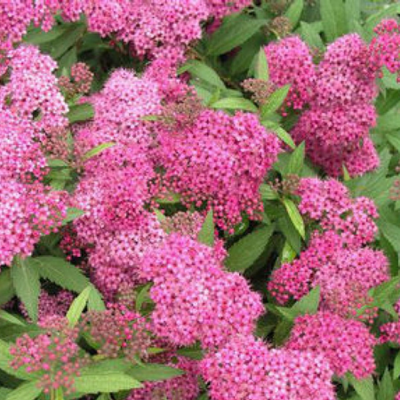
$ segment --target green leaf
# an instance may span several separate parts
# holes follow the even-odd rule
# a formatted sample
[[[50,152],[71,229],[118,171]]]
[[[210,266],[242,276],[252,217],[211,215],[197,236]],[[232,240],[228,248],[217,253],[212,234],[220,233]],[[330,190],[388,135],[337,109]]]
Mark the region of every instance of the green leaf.
[[[330,43],[347,32],[346,19],[344,4],[342,0],[320,0],[320,9],[324,31],[327,39]]]
[[[361,398],[363,400],[375,400],[374,386],[372,377],[368,377],[368,378],[362,380],[358,380],[353,376],[349,376],[349,380],[352,385],[357,393]]]
[[[142,308],[143,304],[149,300],[150,300],[149,293],[150,290],[152,286],[152,283],[147,283],[149,284],[144,285],[138,292],[136,296],[135,309],[139,312]]]
[[[114,142],[108,142],[99,145],[85,153],[83,157],[84,160],[87,160],[99,154],[105,150],[112,147],[116,145],[116,143]]]
[[[75,298],[70,307],[67,313],[66,317],[69,322],[69,326],[72,327],[76,325],[80,318],[82,313],[86,306],[88,301],[91,289],[92,289],[90,285],[87,288],[83,290],[77,298]]]
[[[293,28],[295,28],[299,21],[304,7],[304,1],[302,0],[295,0],[290,6],[285,13],[285,16],[289,19],[291,23]]]
[[[378,117],[377,126],[376,130],[386,132],[391,131],[395,131],[400,129],[400,115],[395,111],[397,110],[386,113],[385,115],[381,116]]]
[[[40,280],[36,264],[32,260],[30,257],[26,259],[16,259],[11,268],[11,276],[16,293],[18,297],[24,304],[29,316],[33,321],[37,321],[38,315],[38,303],[40,292]]]
[[[0,400],[6,400],[7,395],[12,391],[12,389],[4,388],[6,387],[1,387],[0,390]]]
[[[288,94],[290,89],[290,85],[286,85],[273,92],[271,95],[268,99],[268,100],[261,108],[261,117],[262,119],[266,118],[266,117],[279,109],[283,104]]]
[[[380,382],[379,383],[379,388],[377,396],[377,400],[393,400],[395,396],[395,392],[393,384],[392,378],[388,369],[386,368],[382,378]]]
[[[298,232],[303,239],[305,239],[305,227],[303,219],[297,208],[297,207],[291,199],[285,198],[284,197],[283,202],[283,203],[290,219]]]
[[[316,286],[305,296],[303,297],[297,302],[293,305],[291,309],[296,315],[315,314],[318,310],[319,305],[320,301],[320,287]]]
[[[212,208],[207,214],[201,229],[199,233],[197,238],[199,242],[205,244],[209,246],[214,246],[214,233],[215,229],[213,217],[213,213]]]
[[[305,156],[305,142],[302,142],[294,151],[291,155],[289,161],[286,171],[287,175],[291,174],[295,174],[300,176],[303,168]]]
[[[191,347],[189,348],[182,348],[177,350],[177,354],[191,359],[197,360],[201,360],[203,357],[203,353],[200,347]]]
[[[92,119],[94,116],[94,110],[93,105],[87,102],[85,103],[79,104],[71,106],[67,116],[70,123],[83,122]]]
[[[269,226],[267,227],[263,227],[247,235],[238,241],[229,248],[229,254],[226,260],[226,267],[231,271],[238,271],[243,272],[253,264],[263,252],[274,230],[274,226]]]
[[[33,259],[36,264],[37,264],[39,273],[42,278],[47,279],[66,289],[79,293],[85,289],[90,283],[89,279],[85,276],[79,268],[71,264],[60,258],[49,256],[40,256]]]
[[[192,76],[200,79],[218,88],[222,89],[226,89],[225,85],[217,73],[210,67],[204,63],[197,60],[190,60],[184,64],[179,70],[179,74],[186,72],[190,72]]]
[[[73,23],[67,25],[66,31],[59,36],[54,40],[50,42],[46,43],[46,47],[44,49],[48,51],[51,54],[52,58],[57,59],[67,52],[71,47],[73,47],[83,34],[86,28],[83,23]]]
[[[208,49],[207,54],[214,56],[220,55],[228,52],[248,40],[263,26],[268,22],[265,20],[258,20],[245,15],[242,15],[229,19],[229,21],[225,21],[222,25],[212,36],[208,43]]]
[[[170,379],[185,374],[182,370],[175,368],[162,364],[145,364],[141,365],[136,365],[129,369],[128,374],[132,376],[139,381],[160,381]]]
[[[38,388],[38,381],[32,381],[34,382],[30,382],[24,383],[14,390],[7,395],[6,400],[33,400],[37,398],[42,392],[42,389]]]
[[[143,387],[139,381],[128,375],[120,372],[106,371],[91,371],[90,370],[82,371],[80,376],[75,378],[75,388],[78,392],[86,394],[105,393],[111,393]]]
[[[106,308],[102,295],[93,285],[90,285],[91,287],[88,300],[88,310],[101,311],[105,310]]]
[[[350,32],[355,31],[353,32],[357,32],[357,27],[355,23],[356,23],[361,20],[361,5],[360,0],[345,0],[345,10],[347,22],[349,29]]]
[[[22,317],[9,313],[8,312],[4,310],[0,310],[0,319],[4,321],[8,322],[15,325],[25,326],[26,325]]]
[[[275,200],[279,198],[278,194],[272,189],[270,185],[266,184],[261,184],[259,190],[262,200]]]
[[[249,111],[254,113],[258,111],[257,107],[250,100],[243,98],[227,97],[217,101],[212,104],[211,105],[212,108],[219,109],[242,110]]]
[[[393,372],[394,379],[397,379],[400,375],[400,352],[398,352],[394,361]]]
[[[268,62],[264,48],[265,47],[261,47],[256,57],[256,61],[254,70],[256,79],[267,81],[269,80],[269,71]]]
[[[268,129],[273,131],[279,139],[280,139],[286,144],[293,149],[296,149],[296,146],[293,140],[288,132],[287,132],[277,124],[274,122],[270,121],[266,120],[268,121],[262,121],[262,125],[266,127]]]
[[[365,24],[365,31],[371,35],[368,39],[372,38],[373,34],[373,30],[375,27],[377,25],[384,19],[390,16],[394,16],[399,13],[400,13],[400,4],[393,4],[385,7],[381,7],[378,12],[370,16],[367,20]]]
[[[0,305],[7,303],[10,300],[15,296],[15,289],[14,289],[10,271],[10,269],[6,268],[1,271],[0,276]]]
[[[400,252],[400,227],[390,222],[383,220],[379,220],[377,224],[380,230],[380,231],[390,243],[397,252]]]
[[[64,400],[64,397],[63,390],[64,389],[60,388],[56,390],[55,395],[55,400]]]
[[[320,36],[318,31],[316,30],[315,29],[313,25],[303,21],[300,23],[301,29],[301,35],[302,37],[309,46],[323,50],[322,49],[324,48],[324,44]]]
[[[86,213],[82,210],[75,207],[69,207],[67,211],[67,215],[63,222],[63,225],[65,225],[80,217]]]
[[[40,27],[34,28],[29,29],[27,33],[24,38],[24,42],[30,43],[32,44],[39,45],[50,42],[56,39],[66,32],[69,28],[67,24],[58,25],[53,28],[48,32],[44,32]]]

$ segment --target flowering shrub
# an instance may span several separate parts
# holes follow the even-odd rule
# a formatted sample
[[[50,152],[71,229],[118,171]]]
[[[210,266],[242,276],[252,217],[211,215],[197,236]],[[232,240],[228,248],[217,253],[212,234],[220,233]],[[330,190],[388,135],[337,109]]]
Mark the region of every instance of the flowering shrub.
[[[398,400],[400,396],[400,277],[399,273],[400,235],[400,140],[400,8],[398,2],[353,0],[251,0],[134,0],[13,0],[0,3],[0,400]]]

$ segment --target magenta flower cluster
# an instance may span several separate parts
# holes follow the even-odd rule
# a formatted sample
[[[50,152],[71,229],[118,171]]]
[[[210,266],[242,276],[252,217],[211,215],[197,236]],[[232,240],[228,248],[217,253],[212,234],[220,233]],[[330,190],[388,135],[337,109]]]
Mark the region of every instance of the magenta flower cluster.
[[[291,132],[294,139],[298,144],[305,140],[307,152],[312,161],[323,168],[331,176],[343,175],[343,166],[352,176],[361,175],[378,167],[379,159],[368,132],[376,125],[376,112],[373,102],[379,93],[376,80],[381,74],[384,66],[392,73],[400,73],[400,62],[398,49],[400,42],[399,23],[394,20],[384,20],[375,30],[376,35],[368,45],[358,34],[349,34],[338,39],[329,45],[319,65],[313,65],[311,51],[299,37],[288,37],[276,43],[271,43],[265,48],[270,70],[271,81],[278,86],[291,85],[290,91],[285,104],[298,110],[308,106]]]

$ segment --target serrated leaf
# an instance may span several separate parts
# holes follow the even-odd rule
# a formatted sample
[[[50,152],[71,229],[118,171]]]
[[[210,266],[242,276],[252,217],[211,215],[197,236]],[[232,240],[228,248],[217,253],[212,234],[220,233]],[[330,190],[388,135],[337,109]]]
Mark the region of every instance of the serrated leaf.
[[[248,40],[263,26],[268,22],[265,20],[258,20],[245,15],[241,15],[225,22],[212,36],[208,43],[208,49],[207,54],[214,56],[220,55],[228,52]]]
[[[69,327],[74,327],[77,323],[82,314],[82,313],[86,306],[88,301],[91,289],[92,289],[90,285],[87,288],[83,290],[77,298],[75,298],[70,307],[67,313],[66,317],[69,322]]]
[[[67,52],[71,47],[73,47],[83,34],[86,28],[83,23],[75,23],[71,24],[68,24],[66,31],[59,36],[54,40],[50,42],[46,42],[46,46],[45,49],[51,54],[52,58],[57,59]]]
[[[283,203],[290,219],[295,227],[297,231],[304,240],[305,238],[305,227],[303,219],[300,213],[299,212],[297,207],[291,199],[285,198],[284,197],[283,202]]]
[[[256,57],[255,68],[254,67],[255,78],[258,79],[266,81],[270,80],[269,79],[269,70],[268,63],[264,47],[261,47]]]
[[[117,144],[114,142],[106,142],[108,143],[103,143],[90,150],[83,155],[83,160],[85,160],[85,161],[99,154],[105,150],[109,148],[113,147]]]
[[[369,377],[365,379],[361,380],[356,379],[354,376],[350,376],[349,379],[350,382],[359,396],[360,396],[362,400],[375,400],[374,386],[372,377]]]
[[[295,28],[299,21],[304,7],[304,0],[295,0],[290,6],[287,10],[284,15],[289,19],[291,23],[293,28]]]
[[[60,258],[48,256],[40,256],[33,259],[37,266],[40,276],[53,282],[66,289],[79,293],[85,289],[90,283],[89,279],[84,275],[80,269]]]
[[[34,381],[32,382],[28,382],[24,383],[14,390],[7,395],[6,400],[33,400],[37,398],[42,392],[42,389],[38,388],[38,381]]]
[[[259,229],[247,235],[231,246],[228,252],[229,254],[225,263],[227,268],[231,271],[236,271],[243,272],[253,264],[263,252],[274,230],[274,226],[267,226]]]
[[[202,80],[216,87],[221,89],[225,89],[225,85],[217,73],[210,67],[204,63],[197,60],[189,60],[179,69],[179,73],[188,72],[193,76]]]
[[[4,321],[8,322],[15,325],[25,326],[25,322],[23,321],[22,317],[9,313],[8,312],[4,310],[0,310],[0,319]]]
[[[13,286],[10,270],[11,269],[5,268],[7,269],[3,269],[0,273],[0,305],[7,303],[10,300],[15,296],[15,290]]]
[[[215,229],[213,217],[213,213],[212,208],[207,214],[201,229],[197,237],[198,241],[209,246],[214,246],[214,239]]]
[[[211,107],[215,109],[243,110],[247,111],[254,112],[254,113],[258,111],[257,107],[249,100],[244,98],[228,97],[219,100],[213,103],[212,103]]]
[[[142,384],[134,378],[126,374],[120,372],[106,371],[95,371],[91,372],[87,370],[82,372],[80,376],[75,378],[75,388],[78,392],[87,394],[104,393],[110,393],[133,389],[142,387]]]
[[[379,220],[377,224],[378,224],[380,231],[390,243],[397,252],[400,252],[400,227],[390,222],[382,220]]]
[[[7,395],[12,391],[12,389],[4,388],[6,387],[1,387],[0,390],[0,400],[6,400]]]
[[[324,32],[328,41],[331,42],[333,41],[347,32],[346,19],[344,4],[342,0],[320,0],[320,9],[322,21]]]
[[[18,297],[23,303],[25,306],[29,316],[33,321],[37,321],[38,315],[38,304],[40,292],[40,280],[38,271],[34,262],[32,262],[32,258],[28,257],[27,259],[19,259],[14,262],[11,268],[11,276],[14,288]]]
[[[152,286],[152,283],[147,283],[149,284],[144,285],[137,294],[136,296],[135,309],[139,312],[142,308],[143,304],[148,300],[150,300],[149,293],[150,290]]]
[[[286,172],[287,175],[291,174],[295,174],[300,176],[303,168],[305,156],[305,142],[302,142],[293,152],[290,157]]]
[[[185,374],[182,370],[165,365],[161,364],[145,364],[141,365],[136,365],[129,369],[128,374],[133,377],[139,381],[160,381],[170,379]]]
[[[94,110],[93,106],[89,103],[84,103],[71,106],[69,112],[67,113],[67,117],[70,123],[70,124],[78,122],[82,122],[87,121],[93,118],[94,116]]]
[[[261,117],[262,119],[266,118],[269,114],[271,114],[279,109],[283,104],[288,94],[290,89],[290,85],[286,85],[282,87],[281,87],[271,94],[267,101],[261,108]]]
[[[357,26],[354,24],[361,20],[361,5],[360,0],[345,0],[345,10],[348,28],[349,27],[349,32],[353,31],[357,32]]]

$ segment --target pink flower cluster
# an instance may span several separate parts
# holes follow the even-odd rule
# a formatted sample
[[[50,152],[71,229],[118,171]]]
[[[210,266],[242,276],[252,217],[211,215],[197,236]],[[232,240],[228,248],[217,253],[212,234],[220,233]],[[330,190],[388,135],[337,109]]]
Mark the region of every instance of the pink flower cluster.
[[[201,23],[211,17],[220,18],[231,12],[238,11],[252,2],[248,0],[176,0],[164,2],[137,0],[133,1],[125,0],[44,0],[39,2],[30,0],[18,0],[11,2],[1,2],[0,7],[0,39],[7,50],[14,43],[22,39],[31,21],[37,26],[41,26],[44,31],[50,30],[54,23],[54,16],[59,12],[66,21],[77,21],[83,13],[86,17],[89,30],[98,33],[103,37],[113,35],[119,40],[133,44],[135,52],[140,56],[157,54],[160,48],[172,48],[176,47],[184,48],[192,41],[201,38]]]
[[[344,376],[347,372],[351,372],[358,379],[366,378],[374,372],[375,366],[373,349],[377,343],[377,339],[371,334],[366,326],[360,322],[343,318],[333,313],[325,311],[321,311],[314,315],[307,315],[296,318],[294,328],[292,329],[291,336],[285,347],[287,350],[307,351],[320,355],[328,362],[334,373],[338,376]]]
[[[121,304],[109,304],[107,309],[103,311],[90,311],[84,318],[83,322],[85,331],[89,333],[91,337],[99,347],[97,351],[99,355],[109,358],[117,358],[124,355],[133,363],[138,359],[147,357],[147,350],[150,345],[150,336],[146,329],[146,324],[144,318],[138,313],[131,311]]]
[[[33,46],[26,46],[22,45],[8,53],[10,73],[10,77],[8,83],[0,88],[0,107],[3,109],[9,109],[14,113],[32,122],[34,126],[41,130],[48,131],[52,129],[65,127],[68,122],[65,115],[68,111],[68,107],[58,87],[58,81],[56,77],[53,73],[57,68],[57,64],[50,56],[41,54],[38,48]]]
[[[376,125],[376,112],[373,103],[378,94],[376,80],[384,66],[392,73],[400,73],[400,31],[399,24],[394,20],[384,20],[375,30],[377,36],[373,38],[370,44],[366,44],[358,34],[345,35],[329,45],[320,64],[316,66],[313,65],[311,53],[306,44],[297,37],[288,37],[276,43],[269,44],[265,49],[269,65],[272,83],[280,86],[290,84],[291,88],[285,104],[299,110],[306,105],[310,106],[301,116],[291,133],[297,144],[305,140],[307,152],[312,161],[325,169],[327,173],[333,176],[343,175],[343,165],[352,176],[359,175],[377,168],[380,160],[369,136],[369,130]]]
[[[154,284],[150,291],[150,296],[156,305],[152,314],[153,330],[158,335],[177,345],[190,345],[199,340],[204,348],[210,348],[221,345],[234,333],[251,334],[255,327],[255,321],[263,312],[263,307],[259,295],[251,291],[245,279],[239,274],[226,272],[221,265],[221,260],[216,257],[214,250],[187,237],[172,233],[159,247],[150,249],[144,258],[140,268],[141,274],[147,279],[152,280]]]
[[[49,393],[52,389],[64,388],[67,394],[73,391],[74,382],[74,378],[79,375],[81,364],[79,357],[79,347],[76,343],[78,336],[78,330],[66,328],[66,321],[54,319],[49,325],[45,333],[32,338],[26,334],[18,338],[10,350],[12,356],[11,367],[17,370],[22,367],[28,373],[42,372],[41,376],[39,380],[40,387],[43,388],[44,393]]]
[[[64,124],[66,120],[63,114],[67,111],[67,107],[56,85],[57,81],[53,73],[56,65],[51,58],[40,54],[37,48],[30,46],[23,46],[9,53],[11,73],[9,81],[0,88],[0,116],[2,123],[0,129],[0,195],[2,202],[0,209],[0,264],[10,265],[16,255],[24,257],[30,255],[41,236],[56,230],[61,224],[66,215],[66,194],[62,192],[53,192],[41,182],[48,172],[47,162],[39,140],[44,137],[46,129]],[[40,119],[35,119],[35,112],[40,113]]]
[[[333,179],[325,180],[321,180],[317,178],[304,178],[300,182],[297,192],[301,199],[299,206],[300,213],[319,223],[322,229],[325,231],[331,230],[339,234],[346,246],[353,248],[357,248],[368,243],[372,242],[377,231],[377,227],[374,221],[378,216],[376,207],[373,201],[365,197],[360,197],[352,199],[348,190],[343,184]]]
[[[373,241],[377,228],[374,221],[377,216],[376,208],[372,201],[366,198],[351,199],[347,189],[344,185],[333,179],[323,181],[316,178],[304,178],[300,182],[296,193],[302,197],[298,208],[302,214],[320,224],[321,232],[315,231],[307,249],[301,253],[300,257],[289,264],[284,264],[278,269],[273,272],[268,287],[279,303],[283,304],[292,298],[298,300],[309,292],[311,288],[319,285],[321,290],[321,309],[328,310],[344,317],[357,317],[358,309],[371,301],[369,294],[370,289],[390,279],[388,261],[383,253],[363,246]],[[374,314],[374,310],[369,310],[362,318],[371,318]]]
[[[312,56],[308,47],[298,36],[292,36],[278,42],[271,42],[265,49],[271,81],[277,86],[282,86],[290,84],[290,88],[289,93],[285,101],[286,107],[292,107],[297,110],[301,110],[310,101],[312,93],[312,89],[315,79],[315,65],[314,67]]]
[[[128,400],[195,400],[198,396],[200,391],[198,381],[199,377],[198,362],[178,355],[176,364],[170,361],[166,364],[184,371],[184,375],[163,381],[149,382],[144,382],[144,388],[133,390],[127,399]]]
[[[262,204],[257,192],[267,172],[275,161],[280,150],[279,140],[273,134],[266,131],[260,124],[255,115],[243,113],[237,113],[232,117],[220,111],[205,110],[201,113],[193,124],[182,129],[176,130],[167,126],[160,128],[158,138],[160,146],[159,153],[160,163],[166,170],[164,177],[166,184],[173,191],[182,195],[182,201],[188,206],[193,203],[199,207],[203,205],[213,209],[216,223],[223,229],[230,229],[235,225],[241,222],[243,213],[247,213],[251,219],[257,219],[263,209]]]
[[[75,296],[71,292],[64,290],[62,290],[56,294],[53,295],[42,289],[39,299],[38,314],[38,318],[39,324],[44,323],[50,318],[51,319],[55,317],[64,317],[66,314]],[[25,317],[25,318],[29,319],[29,317],[25,307],[22,303],[20,306],[21,312]]]
[[[206,381],[210,382],[210,395],[213,400],[230,400],[234,399],[271,400],[291,399],[296,400],[332,400],[336,398],[331,380],[333,374],[329,365],[322,356],[306,351],[299,351],[284,349],[270,349],[261,341],[249,336],[239,336],[235,336],[216,352],[209,355],[201,362],[201,369]]]
[[[331,231],[324,234],[314,234],[308,248],[300,254],[300,258],[295,260],[290,264],[284,264],[278,269],[273,272],[268,288],[280,304],[286,303],[290,298],[298,300],[309,292],[311,288],[319,285],[321,292],[321,309],[328,310],[344,317],[356,318],[358,309],[371,301],[368,290],[390,279],[387,259],[381,251],[377,251],[367,248],[349,249],[344,246],[341,237]],[[362,315],[363,319],[370,315]]]

